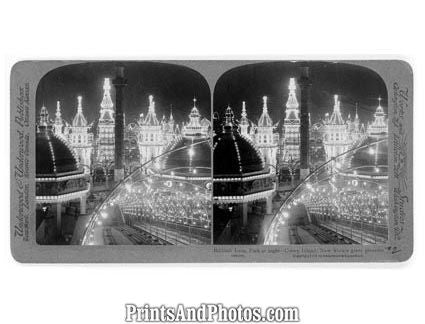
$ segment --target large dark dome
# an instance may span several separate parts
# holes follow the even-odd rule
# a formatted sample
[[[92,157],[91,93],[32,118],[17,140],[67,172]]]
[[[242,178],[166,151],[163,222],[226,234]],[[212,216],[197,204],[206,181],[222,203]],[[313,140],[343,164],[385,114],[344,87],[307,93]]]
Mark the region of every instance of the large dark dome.
[[[59,174],[79,171],[77,162],[71,150],[62,139],[53,134],[52,130],[42,130],[36,134],[36,176],[54,176]]]
[[[173,143],[167,150],[173,152],[164,156],[163,171],[173,171],[176,175],[197,176],[211,176],[211,150],[210,141],[204,137],[181,137],[178,141]],[[196,173],[192,172],[196,169]]]
[[[264,164],[260,154],[256,149],[251,141],[239,134],[238,130],[232,130],[234,131],[223,132],[216,135],[213,140],[214,150],[213,156],[214,170],[214,176],[231,175],[235,175],[239,176],[247,173],[260,172],[264,171]]]

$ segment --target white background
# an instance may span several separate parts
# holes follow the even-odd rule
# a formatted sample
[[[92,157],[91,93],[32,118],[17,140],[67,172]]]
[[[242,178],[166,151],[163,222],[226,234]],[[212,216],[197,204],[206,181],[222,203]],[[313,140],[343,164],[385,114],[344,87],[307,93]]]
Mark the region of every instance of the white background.
[[[302,323],[419,323],[424,321],[425,261],[424,209],[420,201],[424,199],[424,148],[424,84],[425,73],[424,8],[414,1],[264,1],[89,1],[17,1],[1,2],[0,15],[0,50],[3,55],[0,78],[3,108],[1,115],[1,194],[0,297],[0,323],[123,323],[125,302],[175,305],[182,302],[192,306],[203,302],[219,302],[229,305],[299,305]],[[315,58],[377,57],[407,59],[413,67],[415,75],[415,247],[413,258],[403,264],[287,264],[261,265],[257,264],[235,265],[229,264],[207,265],[54,265],[18,264],[10,255],[9,232],[9,77],[12,64],[21,59],[85,59],[200,58],[285,58],[300,55]]]

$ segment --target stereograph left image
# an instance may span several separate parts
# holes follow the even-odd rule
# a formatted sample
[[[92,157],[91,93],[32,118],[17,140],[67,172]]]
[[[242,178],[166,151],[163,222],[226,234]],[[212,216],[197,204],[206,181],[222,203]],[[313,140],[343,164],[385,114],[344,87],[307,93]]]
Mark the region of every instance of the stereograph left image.
[[[36,242],[42,245],[194,245],[211,244],[212,209],[211,138],[212,130],[209,85],[198,72],[179,65],[148,62],[92,62],[68,65],[51,70],[39,82],[36,95]]]

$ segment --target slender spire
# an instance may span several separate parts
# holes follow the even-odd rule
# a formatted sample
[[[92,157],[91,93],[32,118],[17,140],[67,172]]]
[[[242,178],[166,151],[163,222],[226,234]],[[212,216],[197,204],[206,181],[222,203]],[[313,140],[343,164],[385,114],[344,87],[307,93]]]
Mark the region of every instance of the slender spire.
[[[289,94],[288,99],[286,104],[285,119],[289,122],[290,120],[292,124],[294,122],[299,122],[299,104],[296,97],[296,87],[295,78],[290,78],[290,81],[288,86]]]
[[[241,117],[243,118],[247,118],[246,106],[246,102],[244,100],[242,103],[242,110]]]
[[[340,108],[340,102],[339,97],[336,93],[334,96],[334,103],[333,112],[330,118],[330,119],[329,123],[333,125],[343,125],[344,123],[344,121],[341,115]]]
[[[106,109],[113,109],[113,103],[112,101],[110,92],[111,88],[110,79],[105,77],[104,82],[103,88],[104,92],[103,97],[101,104],[101,108]]]
[[[378,106],[376,110],[376,114],[381,115],[385,114],[384,113],[383,107],[381,106],[381,102],[382,98],[380,96],[378,99]]]
[[[155,103],[153,95],[149,95],[149,103],[148,114],[146,115],[146,119],[144,120],[144,124],[150,126],[155,126],[159,125],[159,122],[156,116],[155,107]]]
[[[155,113],[155,103],[153,99],[154,99],[153,95],[149,95],[149,107],[148,111],[151,112]]]
[[[77,112],[80,113],[82,113],[82,96],[78,96],[77,98],[78,102]]]
[[[62,134],[63,121],[62,119],[60,105],[60,101],[57,101],[56,111],[55,116],[55,120],[53,128],[54,128],[55,134],[60,135]]]
[[[60,120],[59,119],[61,120],[61,113],[60,105],[60,101],[57,101],[56,114],[55,113],[56,119],[56,120]]]
[[[87,125],[87,121],[83,113],[82,100],[82,96],[78,96],[77,99],[78,101],[77,112],[73,120],[72,125],[72,126],[77,127],[86,127]]]
[[[289,94],[286,106],[289,109],[294,109],[294,110],[299,108],[299,104],[296,97],[296,87],[295,78],[290,78],[289,87],[288,85]]]
[[[241,117],[239,125],[240,129],[240,133],[243,135],[248,135],[249,122],[247,116],[246,105],[244,100],[242,103],[242,110]]]
[[[270,117],[268,112],[267,101],[267,96],[263,96],[263,111],[261,116],[260,117],[258,124],[259,127],[272,127],[273,125],[273,123]]]
[[[360,122],[360,120],[358,114],[358,103],[356,103],[355,114],[354,123],[357,128],[358,129]]]
[[[194,115],[199,116],[199,114],[200,116],[199,111],[196,105],[197,99],[195,98],[193,98],[193,105],[190,115],[196,116]]]
[[[334,113],[336,112],[340,112],[340,104],[339,97],[336,93],[334,96]]]
[[[173,112],[173,107],[171,104],[170,109],[170,117],[169,118],[170,122],[173,121],[174,121]]]
[[[267,101],[268,97],[267,99],[267,96],[263,96],[263,112],[268,112]]]

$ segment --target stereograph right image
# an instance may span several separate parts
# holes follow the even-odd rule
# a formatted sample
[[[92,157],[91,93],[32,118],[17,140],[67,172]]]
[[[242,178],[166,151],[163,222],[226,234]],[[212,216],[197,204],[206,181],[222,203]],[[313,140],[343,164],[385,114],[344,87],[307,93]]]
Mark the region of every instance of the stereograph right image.
[[[213,244],[242,244],[275,245],[306,244],[382,244],[388,241],[388,95],[384,81],[377,73],[367,68],[351,64],[327,62],[269,62],[241,66],[226,72],[219,79],[214,89],[213,152]]]

